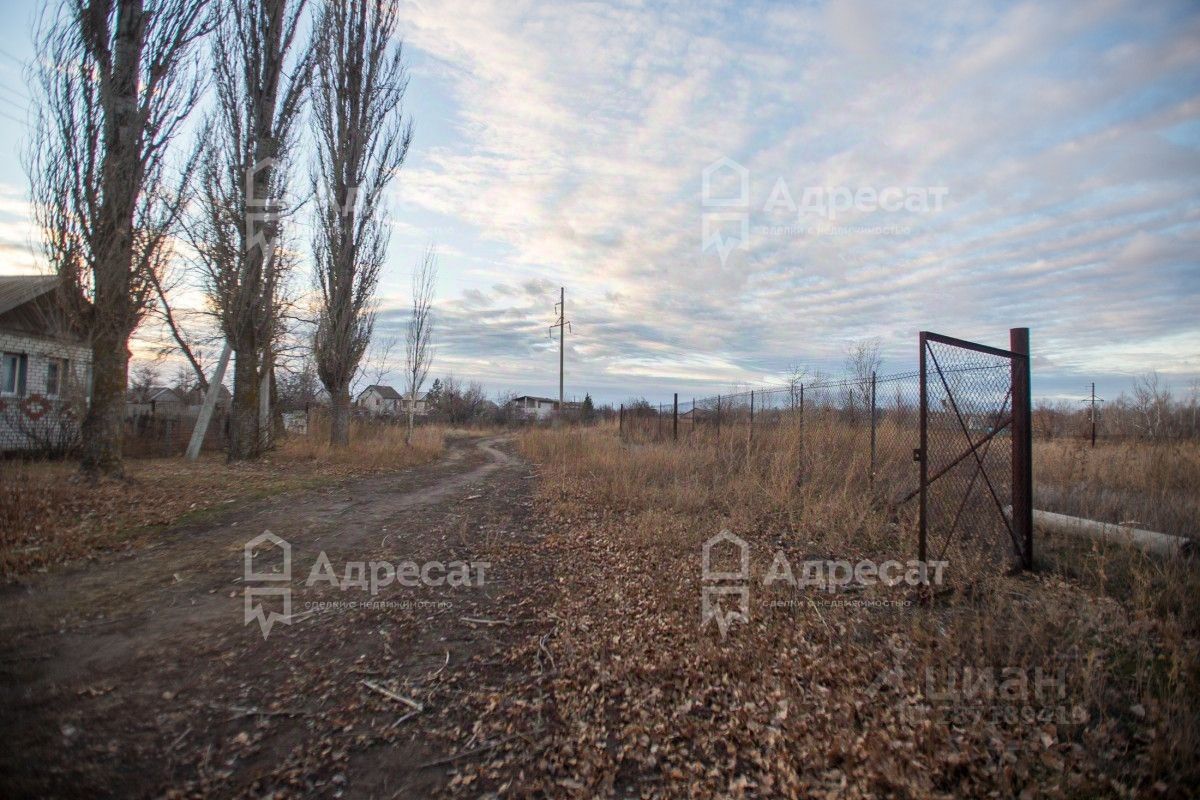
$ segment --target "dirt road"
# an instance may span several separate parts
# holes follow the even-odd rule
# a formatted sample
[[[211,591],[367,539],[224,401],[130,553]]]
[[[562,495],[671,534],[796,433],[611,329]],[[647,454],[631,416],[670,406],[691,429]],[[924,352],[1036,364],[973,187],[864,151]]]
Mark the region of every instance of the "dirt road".
[[[456,763],[490,744],[475,740],[456,700],[466,686],[488,681],[489,671],[511,669],[497,653],[540,630],[539,606],[553,582],[545,569],[520,557],[538,545],[527,525],[534,474],[503,439],[454,441],[442,461],[409,470],[247,504],[165,532],[156,545],[131,555],[42,575],[0,591],[0,796],[119,796],[258,795],[274,791],[349,797],[424,796],[438,788]],[[245,579],[244,545],[266,530],[286,541],[291,549],[290,580]],[[290,625],[276,620],[265,638],[258,620],[246,621],[247,587],[272,587],[291,591]],[[255,553],[254,570],[284,576],[282,551],[265,543]],[[283,597],[252,594],[251,605],[283,613]]]

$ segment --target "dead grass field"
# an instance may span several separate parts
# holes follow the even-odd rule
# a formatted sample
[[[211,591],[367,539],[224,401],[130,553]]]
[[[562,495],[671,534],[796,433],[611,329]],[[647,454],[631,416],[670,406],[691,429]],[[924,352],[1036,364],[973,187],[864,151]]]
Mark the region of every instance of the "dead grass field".
[[[1200,538],[1200,441],[1151,442],[1099,442],[1094,450],[1085,440],[1059,439],[1048,442],[1035,442],[1035,507],[1107,522],[1125,524],[1189,538]]]
[[[126,480],[101,482],[94,486],[78,480],[76,463],[69,461],[0,461],[0,571],[6,579],[64,562],[130,547],[174,523],[238,501],[372,473],[398,469],[431,461],[442,453],[447,435],[464,435],[441,426],[418,427],[411,446],[405,446],[403,427],[354,424],[350,447],[339,451],[328,447],[328,431],[315,424],[309,436],[288,436],[276,450],[256,462],[228,464],[220,454],[205,454],[194,464],[179,458],[128,459]]]
[[[532,430],[523,437],[522,452],[542,466],[541,513],[549,526],[546,556],[563,564],[562,591],[551,610],[558,624],[547,646],[556,667],[548,695],[512,701],[508,713],[549,718],[546,737],[515,762],[463,769],[472,791],[506,786],[558,795],[832,797],[1191,797],[1200,785],[1200,583],[1195,564],[1163,562],[1110,547],[1038,540],[1039,569],[1023,574],[963,575],[951,559],[945,586],[926,604],[917,588],[879,586],[839,591],[762,584],[774,553],[782,552],[793,565],[809,559],[915,558],[915,536],[908,519],[893,520],[861,490],[859,454],[832,446],[802,448],[786,427],[757,434],[755,440],[627,445],[610,426],[590,429]],[[1084,483],[1079,508],[1101,509],[1112,491],[1152,493],[1157,502],[1183,505],[1156,509],[1160,519],[1195,520],[1187,488],[1200,485],[1195,447],[1148,451],[1132,445],[1082,455],[1069,445],[1038,446],[1037,481]],[[725,527],[750,543],[753,575],[749,623],[734,623],[724,640],[711,624],[701,630],[701,544]]]

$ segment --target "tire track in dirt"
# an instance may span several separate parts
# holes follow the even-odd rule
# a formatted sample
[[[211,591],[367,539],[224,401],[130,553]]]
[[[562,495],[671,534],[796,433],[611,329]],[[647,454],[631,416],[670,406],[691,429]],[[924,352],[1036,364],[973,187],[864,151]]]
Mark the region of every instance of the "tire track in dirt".
[[[0,794],[58,796],[153,796],[171,788],[224,795],[255,794],[268,786],[322,788],[366,796],[403,787],[422,794],[439,786],[445,769],[422,768],[444,754],[429,736],[405,738],[393,703],[361,686],[366,679],[436,696],[433,682],[492,651],[504,637],[490,626],[463,623],[463,618],[504,618],[504,594],[523,579],[521,564],[493,564],[485,587],[388,587],[378,596],[400,608],[303,613],[301,603],[368,599],[327,585],[303,586],[318,551],[325,552],[339,575],[345,561],[472,560],[487,552],[490,536],[524,536],[531,473],[503,439],[456,442],[436,464],[258,501],[162,533],[159,544],[136,554],[39,576],[0,593]],[[268,529],[292,544],[293,625],[276,624],[265,641],[256,624],[243,625],[242,562],[244,541]]]

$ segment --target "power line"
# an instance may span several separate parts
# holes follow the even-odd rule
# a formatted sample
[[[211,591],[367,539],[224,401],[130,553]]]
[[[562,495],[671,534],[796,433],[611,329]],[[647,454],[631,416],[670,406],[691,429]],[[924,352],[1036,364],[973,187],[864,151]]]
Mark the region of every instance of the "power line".
[[[5,96],[1,91],[0,94],[0,101],[7,103],[12,106],[27,114],[29,110],[28,107],[22,104],[17,101]],[[8,88],[0,85],[0,91]]]
[[[15,56],[8,51],[0,47],[0,56],[3,56],[11,60],[23,68],[26,68],[26,61]]]
[[[0,117],[3,117],[21,125],[26,125],[29,121],[20,119],[8,113],[3,110],[0,110]]]

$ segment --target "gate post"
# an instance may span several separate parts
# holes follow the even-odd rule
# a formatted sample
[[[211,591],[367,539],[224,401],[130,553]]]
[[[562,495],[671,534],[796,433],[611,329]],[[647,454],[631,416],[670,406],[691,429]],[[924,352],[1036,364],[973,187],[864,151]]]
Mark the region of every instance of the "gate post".
[[[876,471],[876,436],[877,416],[876,393],[876,374],[874,369],[871,374],[870,399],[870,465],[869,484],[873,490]]]
[[[623,438],[624,420],[624,406],[622,402],[619,407],[619,438]]]
[[[920,358],[919,363],[919,438],[918,449],[915,455],[919,465],[919,527],[918,559],[923,565],[926,561],[927,551],[927,407],[927,332],[921,330],[919,337]]]
[[[674,392],[673,399],[673,421],[672,426],[673,438],[674,442],[678,440],[678,394]]]
[[[749,422],[749,441],[753,441],[754,422],[755,400],[754,390],[750,390],[750,397]]]
[[[1019,357],[1011,359],[1011,374],[1013,403],[1012,456],[1012,520],[1017,540],[1023,542],[1023,566],[1027,569],[1033,568],[1032,457],[1031,375],[1029,328],[1012,328],[1010,332],[1010,350]]]

